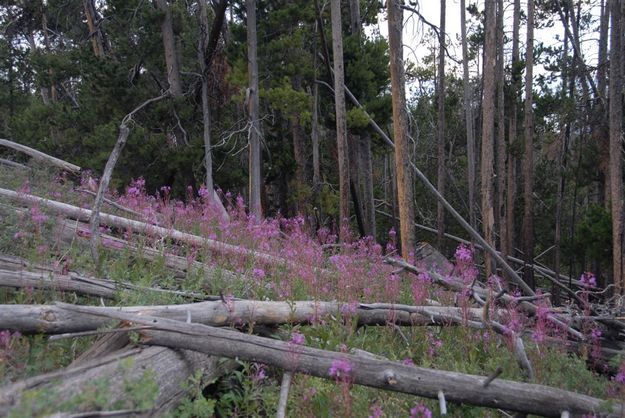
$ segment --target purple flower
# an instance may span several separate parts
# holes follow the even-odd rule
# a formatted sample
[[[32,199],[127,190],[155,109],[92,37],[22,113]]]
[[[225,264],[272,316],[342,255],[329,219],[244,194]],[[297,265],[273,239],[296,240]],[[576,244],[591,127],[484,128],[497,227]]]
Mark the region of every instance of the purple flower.
[[[37,206],[33,206],[31,209],[31,218],[33,222],[39,225],[46,221],[49,217],[47,215],[43,214]]]
[[[402,360],[402,364],[408,366],[416,366],[411,358],[404,358],[406,359]]]
[[[265,379],[267,376],[265,366],[262,364],[255,363],[254,366],[256,370],[255,374],[252,377],[252,381],[256,383],[258,383]]]
[[[597,286],[596,277],[592,272],[585,272],[581,275],[580,280],[582,286],[587,287],[595,287]]]
[[[344,359],[332,360],[331,366],[328,372],[329,376],[337,378],[343,378],[347,377],[352,370],[352,366],[348,360]]]
[[[290,342],[295,345],[303,345],[305,342],[305,338],[303,334],[297,332],[293,332],[291,336],[291,340]]]
[[[457,262],[469,264],[473,262],[473,253],[471,249],[468,245],[464,244],[460,244],[457,248],[455,252],[455,258]]]
[[[254,268],[253,271],[253,277],[258,280],[262,279],[266,276],[265,271],[261,268]]]
[[[410,410],[410,418],[431,418],[432,416],[432,411],[427,408],[423,402],[421,402],[418,404]]]
[[[369,418],[381,418],[383,414],[382,410],[380,406],[376,404],[370,408],[371,412],[371,416],[370,414]]]

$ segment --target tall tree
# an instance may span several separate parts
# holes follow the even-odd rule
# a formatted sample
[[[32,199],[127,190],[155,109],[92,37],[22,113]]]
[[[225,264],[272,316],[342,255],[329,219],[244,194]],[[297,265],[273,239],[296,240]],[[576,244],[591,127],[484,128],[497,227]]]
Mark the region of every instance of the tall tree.
[[[517,159],[513,151],[516,145],[518,136],[518,97],[520,88],[521,74],[519,47],[520,12],[520,0],[514,0],[513,15],[512,40],[511,73],[511,82],[509,100],[509,123],[508,130],[509,134],[508,161],[506,175],[506,226],[507,230],[506,235],[506,239],[502,244],[502,249],[506,254],[513,255],[513,246],[515,226],[515,215],[514,210],[517,191]]]
[[[176,41],[173,29],[172,15],[170,6],[167,0],[156,0],[156,5],[163,15],[161,23],[161,28],[166,66],[166,72],[169,85],[169,91],[173,97],[179,97],[183,95],[182,82],[181,82]]]
[[[350,184],[348,150],[344,82],[343,46],[342,33],[341,10],[340,0],[331,0],[331,16],[334,76],[335,107],[336,117],[337,150],[339,167],[339,215],[340,237],[342,241],[348,239],[349,233],[349,206]]]
[[[413,179],[410,165],[411,155],[407,132],[408,127],[407,120],[405,92],[405,75],[404,71],[402,34],[403,26],[403,14],[399,0],[387,0],[391,82],[393,117],[393,128],[395,148],[395,158],[400,226],[401,249],[403,258],[408,260],[411,252],[414,248],[415,241]]]
[[[437,188],[441,195],[445,196],[445,177],[446,173],[445,154],[445,47],[446,0],[441,0],[440,5],[439,49],[438,66],[437,101],[438,108],[437,137]],[[445,209],[440,199],[437,203],[437,226],[438,232],[437,237],[438,247],[442,248],[445,229]]]
[[[493,191],[494,161],[495,96],[496,36],[496,0],[485,0],[485,32],[486,36],[484,49],[483,70],[483,99],[481,169],[481,197],[483,232],[483,236],[487,243],[494,247],[494,195]],[[486,276],[493,274],[493,261],[490,255],[486,254],[485,258]]]
[[[202,80],[202,99],[203,131],[204,153],[204,164],[206,172],[205,183],[211,197],[214,189],[212,169],[211,134],[211,119],[209,101],[209,93],[207,69],[205,53],[208,41],[208,16],[206,0],[198,0],[199,6],[199,15],[200,32],[198,38],[198,59],[200,67]]]
[[[248,68],[248,76],[249,82],[248,93],[249,139],[249,201],[250,213],[254,215],[258,221],[262,217],[261,194],[261,157],[259,109],[259,82],[257,48],[256,7],[256,0],[246,0],[247,26]]]
[[[497,130],[495,142],[496,144],[496,186],[497,194],[496,198],[495,217],[496,228],[499,234],[500,239],[500,243],[499,247],[504,255],[507,255],[504,244],[507,240],[507,234],[508,230],[505,224],[506,218],[506,202],[505,197],[506,175],[506,151],[505,126],[504,71],[504,5],[503,0],[497,0],[497,13],[496,38],[497,48],[496,71],[496,85],[497,109],[496,122]]]
[[[534,185],[533,150],[534,128],[533,99],[533,58],[534,50],[533,46],[534,40],[534,0],[528,0],[527,21],[525,80],[524,126],[524,144],[523,177],[524,186],[523,190],[524,202],[524,207],[522,229],[522,239],[523,243],[524,259],[527,265],[524,269],[524,280],[530,287],[535,288],[533,269],[528,264],[533,264],[534,244],[534,205],[533,199]]]
[[[461,35],[463,64],[463,93],[466,131],[468,168],[469,214],[470,223],[473,228],[477,227],[476,214],[475,185],[476,171],[475,139],[472,100],[472,90],[469,71],[469,57],[467,40],[466,19],[466,7],[465,0],[461,0],[460,6],[461,10]]]
[[[624,258],[624,218],[624,203],[622,163],[622,105],[623,83],[622,72],[623,48],[623,7],[625,2],[621,0],[611,0],[610,62],[609,95],[609,127],[610,149],[610,177],[611,197],[612,235],[613,281],[619,294],[625,293]]]

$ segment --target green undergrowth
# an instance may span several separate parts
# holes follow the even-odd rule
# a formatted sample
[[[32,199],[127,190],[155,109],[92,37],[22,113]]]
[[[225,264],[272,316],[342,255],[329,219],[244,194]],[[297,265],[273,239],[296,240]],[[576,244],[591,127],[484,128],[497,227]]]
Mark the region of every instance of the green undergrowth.
[[[125,248],[115,251],[101,247],[101,267],[96,269],[82,237],[69,243],[63,242],[54,233],[56,219],[51,213],[42,225],[35,225],[26,217],[7,212],[6,207],[2,210],[0,220],[0,253],[20,256],[35,264],[54,265],[61,271],[66,270],[132,284],[136,286],[263,300],[280,300],[279,288],[265,285],[257,286],[249,280],[255,267],[253,260],[237,265],[232,261],[214,259],[205,248],[174,247],[169,243],[147,238],[132,237],[132,242],[139,246],[146,245],[161,250],[161,254],[151,259]],[[343,317],[339,314],[308,326],[283,325],[275,334],[290,335],[295,331],[305,335],[305,345],[335,351],[346,351],[356,348],[412,365],[486,376],[501,368],[502,372],[498,379],[527,380],[504,339],[489,331],[477,331],[462,327],[403,327],[381,326],[357,327],[353,319]],[[239,362],[234,371],[213,382],[204,381],[202,374],[196,373],[182,387],[189,395],[171,412],[171,417],[263,417],[276,415],[282,371],[250,362]],[[411,408],[421,404],[438,414],[437,401],[359,386],[298,374],[293,377],[287,416],[308,417],[376,416],[395,417],[409,416]],[[149,369],[141,380],[123,382],[128,395],[126,402],[110,403],[107,395],[111,382],[95,381],[79,395],[60,403],[53,387],[24,392],[21,403],[11,413],[11,417],[44,415],[57,411],[132,409],[150,410],[158,390]],[[86,337],[49,341],[42,335],[12,336],[11,342],[0,351],[0,381],[3,385],[67,366],[90,346],[96,337]],[[526,337],[526,348],[536,374],[535,382],[602,398],[608,397],[609,379],[589,370],[584,359],[553,348],[537,345]],[[194,300],[185,296],[152,291],[127,289],[118,292],[112,300],[101,300],[58,291],[0,289],[0,304],[48,304],[57,301],[82,304],[116,306],[187,303]],[[205,263],[205,268],[197,268],[190,262],[182,277],[168,267],[164,253],[175,251],[182,259],[193,254],[194,259]],[[448,403],[449,416],[462,417],[501,416],[496,410]],[[290,282],[290,300],[311,299],[302,280],[296,277]],[[35,172],[29,179],[32,192],[49,193],[40,183],[46,175]],[[413,304],[409,286],[403,284],[396,302]],[[276,269],[264,282],[281,282],[290,273],[285,269]],[[58,193],[67,193],[59,200],[80,202],[83,197],[70,196],[67,186],[59,185]],[[20,188],[24,180],[15,177],[5,187]]]

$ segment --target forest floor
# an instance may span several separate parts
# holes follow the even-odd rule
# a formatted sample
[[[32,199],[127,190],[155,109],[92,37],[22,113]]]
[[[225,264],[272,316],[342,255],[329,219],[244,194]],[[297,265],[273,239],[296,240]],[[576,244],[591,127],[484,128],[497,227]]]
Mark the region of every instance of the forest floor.
[[[451,323],[447,326],[399,326],[391,322],[370,327],[359,324],[356,312],[364,302],[415,306],[440,304],[467,310],[481,307],[464,293],[438,287],[427,273],[414,274],[390,265],[384,258],[396,256],[392,232],[385,248],[367,238],[340,245],[330,230],[309,231],[303,219],[272,218],[260,222],[247,216],[242,198],[226,194],[229,220],[218,214],[207,201],[206,190],[190,190],[185,200],[172,199],[167,188],[148,195],[142,178],[136,180],[120,195],[108,195],[111,200],[136,214],[105,204],[103,211],[251,250],[237,254],[217,252],[211,245],[199,245],[126,228],[103,226],[99,266],[95,266],[88,248],[88,226],[80,225],[67,233],[67,218],[41,205],[24,205],[0,197],[0,254],[22,259],[21,271],[37,271],[32,266],[47,266],[49,274],[76,275],[110,280],[118,287],[108,296],[93,297],[83,292],[1,283],[0,305],[51,305],[59,302],[110,307],[182,304],[212,299],[229,307],[241,300],[280,301],[294,305],[296,301],[329,301],[341,306],[334,314],[311,318],[304,323],[286,320],[277,325],[230,324],[243,333],[267,336],[293,344],[341,353],[364,351],[406,365],[485,376],[498,372],[497,378],[529,383],[528,373],[519,364],[513,340],[488,328],[478,329]],[[92,411],[126,411],[126,416],[164,415],[186,417],[225,417],[276,416],[284,370],[257,362],[236,360],[209,381],[200,373],[190,373],[177,388],[185,394],[166,406],[158,405],[159,379],[147,369],[140,377],[111,381],[97,379],[85,384],[80,395],[57,394],[52,386],[29,386],[14,399],[6,398],[16,383],[71,366],[102,337],[95,334],[54,338],[38,333],[10,329],[0,331],[0,402],[0,409],[10,417],[50,416],[59,412],[76,413]],[[531,382],[619,402],[623,399],[623,375],[619,372],[620,358],[612,359],[612,374],[597,372],[600,354],[592,342],[593,327],[580,327],[589,337],[588,344],[576,353],[567,350],[562,330],[552,326],[540,313],[531,319],[514,308],[509,306],[502,327],[521,337],[533,372]],[[325,378],[295,372],[291,381],[286,416],[317,417],[347,416],[362,417],[423,417],[440,415],[439,401],[360,385],[349,379],[350,367],[333,362]],[[32,165],[23,170],[0,165],[0,187],[90,209],[94,196],[78,189],[89,189],[94,180],[84,174],[82,179]],[[447,415],[460,417],[511,416],[509,412],[462,403],[446,402]],[[470,283],[478,277],[470,248],[461,245],[450,268]],[[145,349],[140,334],[133,332],[125,349]],[[115,386],[120,386],[124,396],[112,396]],[[284,262],[274,263],[260,255],[268,255]],[[131,367],[119,359],[119,367]]]

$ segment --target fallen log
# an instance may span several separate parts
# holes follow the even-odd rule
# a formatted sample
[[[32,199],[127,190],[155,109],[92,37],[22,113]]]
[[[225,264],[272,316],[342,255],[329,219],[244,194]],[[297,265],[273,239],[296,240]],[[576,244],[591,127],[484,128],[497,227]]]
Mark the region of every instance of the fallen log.
[[[188,321],[214,326],[254,325],[310,324],[329,317],[342,318],[341,309],[347,305],[331,302],[302,301],[284,302],[241,300],[225,300],[176,305],[124,307],[120,308],[110,307],[85,306],[81,308],[95,314],[125,312],[145,316],[161,317],[183,322]],[[32,333],[60,334],[90,331],[109,325],[111,321],[104,316],[80,315],[67,309],[63,309],[56,305],[0,305],[0,329],[7,329],[27,334]],[[437,325],[442,326],[463,324],[463,308],[432,306],[415,307],[411,311],[396,309],[372,309],[363,304],[347,314],[349,318],[353,318],[358,325],[384,325],[391,323],[399,325],[416,326]],[[486,328],[481,323],[482,309],[466,309],[469,322],[474,321],[477,328]]]
[[[198,301],[221,300],[221,296],[213,296],[200,293],[174,290],[154,287],[140,286],[131,283],[82,275],[71,271],[66,274],[59,273],[57,268],[31,263],[19,257],[0,254],[0,287],[11,287],[22,288],[26,287],[66,291],[71,291],[81,294],[112,299],[117,291],[135,291],[159,293],[183,297]],[[25,268],[36,271],[24,271]]]
[[[209,381],[221,376],[225,370],[220,365],[219,359],[202,353],[186,350],[177,350],[164,347],[151,346],[151,347],[122,350],[75,366],[31,378],[0,388],[0,416],[8,416],[11,412],[18,416],[40,416],[61,411],[62,404],[71,405],[71,412],[82,412],[100,409],[120,404],[133,409],[140,409],[144,412],[171,410],[187,393],[184,388],[189,378],[198,372]],[[95,397],[106,400],[107,405],[96,404]]]
[[[47,163],[73,173],[77,173],[81,171],[81,168],[78,166],[59,159],[46,154],[24,145],[20,144],[4,139],[0,139],[0,146],[4,146],[26,154],[39,161],[43,161]]]
[[[327,379],[334,379],[330,374],[330,369],[341,363],[344,371],[341,378],[357,384],[437,399],[441,390],[447,401],[554,417],[559,417],[564,410],[574,414],[584,414],[593,413],[597,416],[619,416],[622,405],[610,406],[600,399],[547,386],[496,379],[490,382],[486,388],[483,384],[488,377],[409,366],[396,362],[371,359],[351,354],[332,352],[237,332],[232,330],[153,317],[146,317],[125,312],[103,313],[108,317],[152,327],[141,331],[142,341],[146,344],[193,350],[220,356],[262,363],[289,371],[307,374]],[[62,308],[88,315],[94,311],[75,306],[62,304]]]
[[[105,213],[100,213],[99,218],[101,222],[107,225],[119,228],[128,229],[150,235],[157,235],[163,238],[170,238],[174,240],[209,249],[223,255],[251,257],[257,261],[274,266],[287,265],[292,266],[292,262],[280,257],[260,252],[191,234],[173,229],[169,229]],[[37,196],[19,193],[11,190],[0,188],[0,196],[26,204],[38,204],[55,213],[78,220],[88,222],[92,214],[91,210],[81,208],[60,202],[43,198]]]

